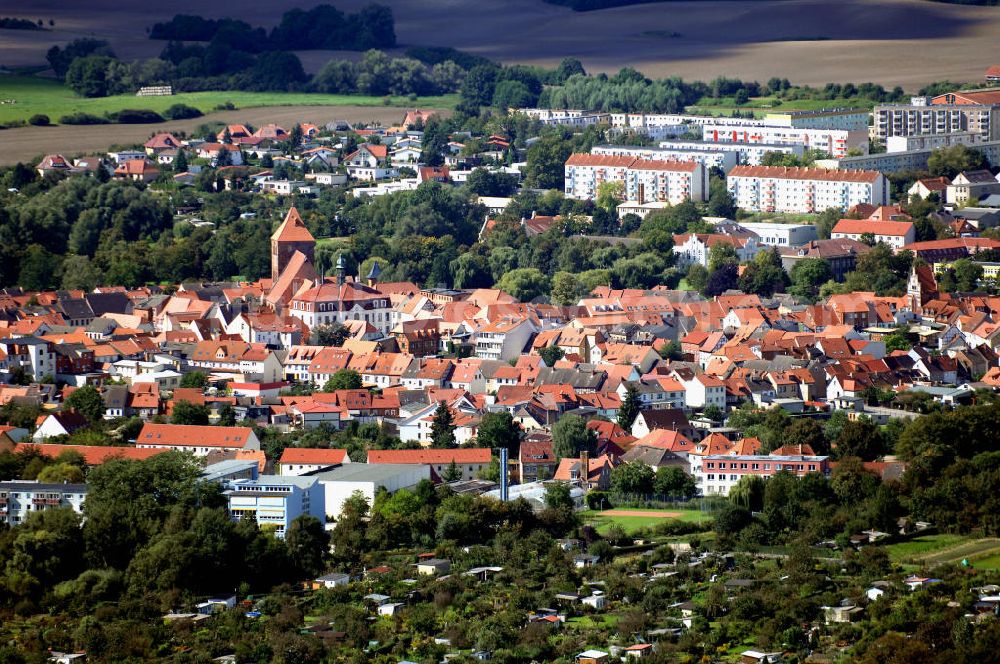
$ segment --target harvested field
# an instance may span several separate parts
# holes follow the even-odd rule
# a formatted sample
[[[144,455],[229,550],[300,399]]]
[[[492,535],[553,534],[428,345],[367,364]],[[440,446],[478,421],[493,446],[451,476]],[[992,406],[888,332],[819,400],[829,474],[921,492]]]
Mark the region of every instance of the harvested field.
[[[688,79],[710,79],[720,75],[763,81],[772,76],[786,77],[796,83],[857,82],[869,81],[913,90],[933,80],[980,81],[1000,38],[1000,10],[995,7],[973,7],[914,0],[890,0],[875,3],[868,0],[781,0],[653,3],[582,13],[532,0],[485,3],[478,0],[386,0],[395,12],[400,51],[408,45],[448,45],[506,62],[553,65],[566,56],[578,57],[591,71],[614,71],[629,64],[652,76],[678,75]],[[39,0],[7,8],[4,15],[57,22],[52,32],[6,31],[0,45],[0,66],[40,64],[50,45],[86,35],[110,40],[121,58],[155,57],[165,44],[145,39],[147,27],[181,12],[209,17],[237,16],[255,25],[273,26],[284,11],[301,3],[297,0],[279,0],[269,3],[203,3],[187,0],[156,4],[125,4],[104,0],[69,4],[59,0]],[[305,67],[314,72],[331,53],[311,52],[303,56]],[[369,0],[340,0],[335,3],[341,10],[354,11]]]
[[[35,157],[54,152],[68,156],[83,153],[103,152],[113,145],[127,145],[143,142],[156,132],[191,132],[201,125],[210,122],[235,123],[243,122],[259,126],[270,121],[286,127],[297,121],[324,124],[333,120],[352,122],[376,121],[385,124],[398,123],[405,113],[405,109],[390,107],[343,106],[290,106],[285,107],[263,107],[211,113],[200,118],[154,124],[35,127],[18,128],[0,131],[0,165],[7,165],[22,161],[32,161]]]

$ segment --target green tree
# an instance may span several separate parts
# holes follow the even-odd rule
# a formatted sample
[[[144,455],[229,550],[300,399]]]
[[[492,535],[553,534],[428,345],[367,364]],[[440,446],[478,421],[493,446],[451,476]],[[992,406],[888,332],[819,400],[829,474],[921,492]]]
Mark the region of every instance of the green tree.
[[[312,329],[310,342],[315,345],[341,347],[349,335],[349,331],[347,327],[340,323],[335,323],[327,325],[318,325]]]
[[[300,577],[314,578],[324,570],[326,554],[328,550],[330,538],[321,522],[314,517],[306,515],[302,515],[293,520],[284,536],[290,559],[294,562]]]
[[[626,431],[630,431],[633,423],[641,410],[641,403],[637,389],[634,384],[628,384],[626,388],[626,394],[618,411],[618,415],[617,420],[620,427]]]
[[[662,466],[657,469],[653,484],[654,493],[665,496],[688,498],[697,494],[697,485],[694,478],[679,467],[673,466]]]
[[[323,392],[331,392],[339,390],[353,390],[363,388],[362,378],[357,371],[350,369],[340,369],[331,376],[326,382],[323,387]]]
[[[785,445],[808,445],[817,455],[824,455],[829,453],[829,445],[822,426],[814,419],[797,419],[784,429],[781,435]]]
[[[549,289],[548,279],[542,271],[536,268],[518,268],[505,273],[497,283],[495,287],[509,294],[520,302],[529,302],[547,293]]]
[[[640,461],[622,464],[611,471],[611,486],[616,492],[624,494],[636,494],[647,495],[653,492],[655,474],[651,467],[643,462]]]
[[[80,483],[84,482],[85,478],[83,471],[79,466],[68,463],[57,463],[44,467],[36,478],[39,482],[48,483],[56,483],[58,484],[66,482],[73,483]]]
[[[446,469],[443,471],[442,478],[443,482],[452,482],[460,480],[462,477],[461,471],[453,459]]]
[[[962,258],[955,261],[952,266],[954,273],[957,287],[959,291],[970,292],[977,290],[979,282],[983,275],[984,270],[982,266],[966,258]]]
[[[570,156],[571,150],[570,143],[555,135],[544,135],[528,149],[525,185],[541,189],[553,189],[562,190],[564,186],[565,163]]]
[[[487,412],[481,419],[477,432],[477,442],[479,446],[494,449],[507,449],[510,454],[511,458],[515,458],[517,454],[524,431],[507,410],[498,412]]]
[[[959,144],[934,150],[928,158],[927,169],[935,176],[942,176],[951,179],[963,171],[978,170],[988,168],[988,163],[981,151]]]
[[[554,345],[550,345],[538,350],[538,353],[548,367],[553,367],[556,362],[563,358],[565,354],[561,347]]]
[[[345,500],[331,535],[334,558],[341,562],[353,564],[360,559],[366,549],[369,506],[366,498],[360,491],[356,491]]]
[[[616,213],[618,205],[625,201],[625,183],[622,181],[607,181],[599,184],[597,190],[596,205],[611,213]]]
[[[436,448],[450,448],[455,447],[456,443],[455,433],[455,427],[451,410],[445,402],[441,401],[435,411],[431,427],[431,447]]]
[[[545,505],[550,509],[573,509],[574,505],[571,495],[571,488],[569,484],[564,482],[551,482],[545,485]]]
[[[577,458],[582,451],[593,451],[596,444],[596,433],[587,427],[585,421],[577,415],[569,414],[561,417],[552,427],[553,450],[556,458]]]
[[[862,420],[850,420],[843,427],[836,441],[834,451],[837,457],[856,456],[865,461],[874,461],[885,453],[885,444],[879,427],[870,421]]]
[[[551,296],[553,303],[561,305],[575,305],[586,293],[577,275],[569,272],[560,271],[555,273],[552,281]]]
[[[794,295],[813,301],[818,297],[820,287],[833,277],[826,259],[818,258],[805,258],[795,262],[790,274],[792,286],[789,291]]]
[[[207,386],[208,382],[208,377],[204,372],[198,371],[192,371],[194,372],[185,373],[182,377],[180,383],[180,388],[203,388]]]
[[[68,409],[72,410],[82,416],[91,424],[102,421],[105,413],[105,405],[102,397],[99,391],[92,386],[87,385],[76,389],[65,401],[64,406]]]
[[[758,512],[762,510],[764,505],[765,485],[764,479],[760,476],[756,475],[744,475],[730,490],[728,496],[730,503],[749,511],[754,511]]]
[[[194,404],[185,400],[181,400],[174,403],[171,415],[171,423],[182,425],[209,425],[209,410],[206,405]]]

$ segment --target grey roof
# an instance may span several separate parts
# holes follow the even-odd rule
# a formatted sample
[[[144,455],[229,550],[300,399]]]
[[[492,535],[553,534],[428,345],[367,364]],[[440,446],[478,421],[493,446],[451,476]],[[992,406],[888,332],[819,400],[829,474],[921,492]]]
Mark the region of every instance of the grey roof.
[[[88,293],[83,296],[96,315],[100,316],[106,313],[129,314],[132,310],[132,302],[125,293],[117,292],[110,292],[108,293]]]
[[[336,468],[315,473],[310,476],[321,482],[378,482],[390,479],[403,474],[413,473],[414,465],[410,464],[382,464],[346,463]]]
[[[42,483],[34,481],[8,481],[4,482],[0,482],[0,489],[10,491],[40,492],[81,493],[85,493],[89,490],[87,484],[83,483]]]

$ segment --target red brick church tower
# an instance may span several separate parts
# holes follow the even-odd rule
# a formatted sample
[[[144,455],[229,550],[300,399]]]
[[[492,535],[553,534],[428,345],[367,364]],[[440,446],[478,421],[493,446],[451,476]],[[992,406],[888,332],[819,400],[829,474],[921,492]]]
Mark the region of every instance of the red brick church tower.
[[[315,240],[303,222],[296,208],[292,206],[281,224],[271,237],[271,260],[272,280],[276,282],[297,250],[301,252],[311,265],[314,261]]]

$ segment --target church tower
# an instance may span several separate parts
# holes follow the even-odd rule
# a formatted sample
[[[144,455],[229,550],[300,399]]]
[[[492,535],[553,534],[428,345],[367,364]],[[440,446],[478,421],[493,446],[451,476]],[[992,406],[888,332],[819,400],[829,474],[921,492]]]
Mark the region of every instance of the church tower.
[[[284,220],[271,237],[271,279],[276,282],[297,250],[301,252],[311,265],[314,261],[315,240],[305,225],[296,208],[291,207]]]

